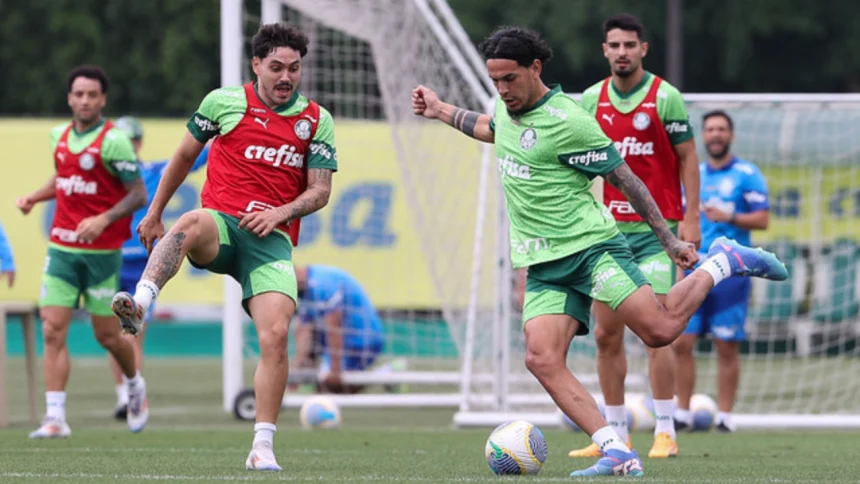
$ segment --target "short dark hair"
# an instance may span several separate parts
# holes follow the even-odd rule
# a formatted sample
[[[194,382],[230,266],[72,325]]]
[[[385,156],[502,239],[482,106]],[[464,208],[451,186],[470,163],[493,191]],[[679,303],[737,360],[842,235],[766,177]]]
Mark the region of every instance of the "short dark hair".
[[[724,118],[727,122],[729,126],[730,131],[734,132],[734,124],[732,119],[729,114],[722,110],[717,109],[708,112],[704,114],[702,118],[702,122],[703,126],[707,120],[713,117],[720,117]]]
[[[68,75],[67,82],[68,92],[72,92],[72,85],[77,78],[82,77],[99,81],[102,93],[108,93],[109,81],[107,75],[101,67],[93,65],[83,65],[74,68]]]
[[[553,56],[552,50],[536,31],[522,27],[503,26],[498,28],[485,39],[478,47],[485,59],[504,59],[516,61],[520,66],[529,67],[536,59],[545,64],[551,60]]]
[[[627,13],[622,13],[608,18],[604,23],[604,40],[607,33],[614,29],[619,29],[623,31],[634,31],[641,42],[645,37],[645,31],[642,22],[634,15]]]
[[[306,34],[296,26],[283,23],[273,23],[262,25],[252,38],[251,43],[253,56],[261,59],[266,57],[279,47],[289,47],[299,52],[300,56],[304,57],[308,51],[309,40]]]

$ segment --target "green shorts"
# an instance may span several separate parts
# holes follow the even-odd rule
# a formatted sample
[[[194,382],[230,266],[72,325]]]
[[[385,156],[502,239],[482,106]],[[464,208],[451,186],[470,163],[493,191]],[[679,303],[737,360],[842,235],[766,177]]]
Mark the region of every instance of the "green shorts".
[[[619,223],[619,228],[626,239],[640,270],[648,280],[655,293],[661,295],[667,294],[676,281],[676,267],[658,239],[648,225],[643,222]],[[669,222],[671,230],[677,235],[677,222]]]
[[[48,249],[42,276],[39,307],[60,307],[79,308],[81,299],[84,303],[83,308],[95,316],[113,316],[111,306],[112,298],[119,291],[120,273],[122,262],[121,250],[99,251],[89,251],[63,247],[51,244]]]
[[[605,303],[614,310],[629,296],[640,287],[649,284],[639,269],[623,236],[619,234],[613,238],[589,248],[560,259],[530,266],[528,270],[523,316],[523,323],[538,316],[550,314],[567,314],[581,323],[576,334],[583,335],[588,334],[592,301],[596,300]]]
[[[193,266],[215,273],[231,276],[242,286],[242,306],[249,315],[248,302],[254,296],[268,292],[278,292],[288,296],[297,302],[297,284],[292,259],[292,243],[287,235],[279,231],[274,231],[262,239],[253,233],[239,228],[239,218],[209,209],[204,210],[212,216],[218,226],[219,236],[219,251],[215,259],[205,266],[198,265],[189,259]]]

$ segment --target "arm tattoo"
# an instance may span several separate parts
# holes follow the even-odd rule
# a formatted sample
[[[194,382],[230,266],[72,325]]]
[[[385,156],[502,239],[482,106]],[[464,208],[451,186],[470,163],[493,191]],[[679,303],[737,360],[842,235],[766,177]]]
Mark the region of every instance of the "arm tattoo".
[[[328,202],[331,189],[332,170],[326,169],[311,168],[308,172],[308,179],[309,181],[307,189],[292,202],[280,207],[282,214],[282,218],[286,224],[323,208]]]
[[[147,197],[146,189],[143,183],[142,179],[138,179],[128,184],[128,191],[125,196],[110,209],[106,213],[109,220],[112,223],[133,213],[138,209],[146,205]]]
[[[479,113],[459,108],[456,108],[451,118],[451,122],[449,124],[469,136],[474,138],[475,134],[475,129],[480,115]]]
[[[168,233],[155,247],[148,261],[141,280],[148,280],[153,282],[161,289],[178,271],[182,261],[186,253],[182,246],[187,234],[183,232]]]
[[[612,185],[622,191],[634,209],[651,228],[664,247],[675,238],[662,215],[660,210],[644,183],[632,172],[627,164],[623,163],[611,172],[605,175],[605,179]]]

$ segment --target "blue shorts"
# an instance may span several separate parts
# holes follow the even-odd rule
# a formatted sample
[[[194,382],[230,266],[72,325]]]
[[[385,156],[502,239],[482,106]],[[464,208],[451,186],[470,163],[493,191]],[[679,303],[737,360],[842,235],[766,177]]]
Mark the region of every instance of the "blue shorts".
[[[133,259],[129,260],[123,259],[120,275],[120,291],[127,292],[133,295],[135,292],[137,284],[141,278],[147,262],[147,259]],[[144,317],[144,321],[151,321],[153,314],[155,305],[153,302]]]
[[[731,277],[722,281],[710,291],[702,305],[691,318],[684,333],[700,336],[710,333],[717,339],[725,341],[741,341],[745,339],[745,324],[749,299],[751,291],[751,282],[749,278]]]

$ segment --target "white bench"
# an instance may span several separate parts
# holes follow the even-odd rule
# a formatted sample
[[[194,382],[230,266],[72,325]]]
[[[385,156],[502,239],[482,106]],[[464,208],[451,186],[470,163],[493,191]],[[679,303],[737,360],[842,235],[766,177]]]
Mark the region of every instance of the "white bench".
[[[22,328],[25,346],[26,373],[28,384],[28,391],[30,419],[32,423],[37,423],[36,352],[36,321],[35,314],[37,310],[37,304],[29,302],[0,302],[0,428],[6,428],[9,424],[8,418],[9,414],[8,403],[9,390],[7,386],[7,343],[6,339],[7,329],[7,316],[18,316],[22,318]]]

